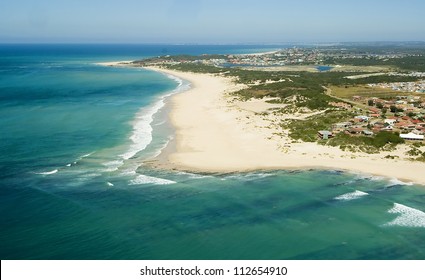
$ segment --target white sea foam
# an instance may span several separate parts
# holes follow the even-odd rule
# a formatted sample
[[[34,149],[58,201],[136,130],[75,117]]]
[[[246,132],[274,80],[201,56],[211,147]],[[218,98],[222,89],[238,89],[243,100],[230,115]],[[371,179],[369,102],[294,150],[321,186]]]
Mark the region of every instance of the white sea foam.
[[[380,176],[373,175],[366,178],[369,180],[374,181],[382,181],[387,179],[387,178]]]
[[[80,159],[86,158],[92,155],[93,154],[95,153],[93,152],[86,154],[81,156]]]
[[[253,180],[260,179],[268,177],[275,175],[271,173],[247,173],[249,174],[245,174],[231,175],[226,177],[225,179],[233,179],[245,181],[249,181]]]
[[[390,179],[388,185],[386,186],[402,185],[413,185],[413,183],[411,182],[404,182],[394,178],[392,179]]]
[[[137,168],[132,168],[134,169],[128,169],[121,172],[121,175],[126,176],[134,176],[138,173],[136,173]]]
[[[115,160],[113,161],[102,163],[105,167],[108,167],[103,171],[108,172],[112,172],[118,170],[118,168],[122,166],[125,163],[121,160]]]
[[[177,182],[169,180],[145,175],[138,175],[136,178],[130,181],[130,185],[139,185],[148,184],[165,185],[174,184]]]
[[[417,209],[406,206],[402,204],[395,203],[393,208],[391,208],[387,213],[398,214],[400,215],[392,221],[384,225],[389,226],[393,226],[416,227],[424,227],[425,229],[425,213]]]
[[[79,174],[79,179],[85,180],[90,179],[101,176],[103,175],[99,173],[85,173],[80,175]]]
[[[355,177],[354,181],[363,180],[378,181],[385,180],[385,177],[373,175],[362,173],[361,173],[354,171],[349,171],[349,173],[354,175]]]
[[[60,170],[56,169],[55,170],[44,172],[40,172],[35,174],[42,175],[51,175],[56,173]]]
[[[338,200],[343,200],[348,201],[358,199],[364,196],[370,195],[368,193],[356,190],[356,191],[348,193],[338,196],[333,199]]]
[[[154,116],[159,110],[165,106],[165,99],[170,96],[177,93],[187,89],[188,88],[181,79],[170,75],[166,75],[171,79],[175,80],[178,84],[178,87],[174,90],[160,97],[161,98],[151,106],[141,109],[137,115],[133,123],[133,132],[129,139],[133,142],[132,143],[127,151],[123,154],[121,156],[125,161],[133,157],[138,153],[146,148],[152,141],[152,130],[153,132],[152,124]]]
[[[210,175],[206,175],[190,173],[181,171],[176,173],[179,175],[183,175],[189,177],[191,179],[201,179],[210,178],[214,178],[214,176]]]
[[[158,126],[162,125],[166,123],[165,119],[164,121],[159,122],[161,123],[157,123],[153,126]]]
[[[356,180],[361,180],[380,181],[387,182],[386,186],[403,185],[413,185],[413,183],[411,182],[404,182],[396,178],[390,178],[380,176],[363,174],[364,173],[354,173],[356,176]]]
[[[93,152],[86,154],[79,157],[73,162],[65,165],[68,167],[71,167],[73,165],[77,165],[80,160],[81,162],[81,160],[90,156],[95,153]]]
[[[162,152],[169,144],[174,138],[175,137],[170,136],[167,140],[160,148],[156,150],[154,154],[151,156],[154,158],[160,155]]]

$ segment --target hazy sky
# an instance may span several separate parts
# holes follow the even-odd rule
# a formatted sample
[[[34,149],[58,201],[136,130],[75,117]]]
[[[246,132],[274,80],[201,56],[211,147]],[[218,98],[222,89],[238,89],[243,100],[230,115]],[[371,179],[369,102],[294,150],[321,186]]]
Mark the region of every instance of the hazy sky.
[[[77,42],[146,43],[249,43],[312,42],[359,41],[399,41],[406,40],[425,41],[425,0],[237,0],[0,0],[0,42]]]

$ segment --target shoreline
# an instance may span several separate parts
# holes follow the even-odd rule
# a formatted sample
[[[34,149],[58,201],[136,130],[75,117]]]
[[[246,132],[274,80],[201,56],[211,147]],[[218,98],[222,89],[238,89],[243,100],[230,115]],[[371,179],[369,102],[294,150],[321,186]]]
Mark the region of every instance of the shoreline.
[[[228,94],[241,89],[245,86],[236,84],[229,78],[217,75],[207,74],[199,74],[163,69],[156,67],[144,67],[150,70],[177,77],[191,83],[191,88],[183,92],[170,96],[169,102],[171,123],[175,131],[174,148],[167,147],[155,158],[148,161],[154,167],[169,170],[175,170],[202,173],[224,173],[281,170],[304,170],[309,169],[336,170],[381,176],[425,185],[425,177],[421,174],[425,164],[401,159],[396,160],[384,159],[387,154],[395,155],[403,151],[384,152],[373,154],[344,152],[338,148],[318,145],[317,143],[294,143],[281,128],[276,125],[278,117],[262,116],[260,113],[278,105],[267,103],[263,100],[240,101]]]

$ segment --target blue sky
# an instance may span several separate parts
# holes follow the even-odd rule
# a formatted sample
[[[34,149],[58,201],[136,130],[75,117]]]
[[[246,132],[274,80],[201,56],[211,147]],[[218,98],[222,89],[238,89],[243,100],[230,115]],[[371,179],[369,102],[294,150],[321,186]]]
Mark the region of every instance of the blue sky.
[[[147,43],[261,43],[359,41],[403,41],[408,40],[425,41],[425,0],[296,0],[289,1],[281,0],[141,0],[0,0],[0,42],[30,42]]]

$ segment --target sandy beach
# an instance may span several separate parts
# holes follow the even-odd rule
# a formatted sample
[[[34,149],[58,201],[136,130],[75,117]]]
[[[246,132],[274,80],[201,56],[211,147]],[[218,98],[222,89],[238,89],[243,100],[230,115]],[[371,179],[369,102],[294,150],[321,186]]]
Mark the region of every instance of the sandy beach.
[[[191,83],[191,89],[172,97],[170,119],[176,131],[176,141],[174,149],[166,149],[155,164],[162,168],[201,172],[230,172],[279,169],[297,169],[314,168],[343,170],[371,174],[408,181],[425,184],[425,177],[423,173],[425,164],[418,162],[412,162],[404,159],[404,152],[408,147],[402,146],[396,151],[374,154],[344,152],[338,148],[319,145],[315,143],[296,143],[287,136],[287,131],[283,131],[278,124],[279,118],[289,118],[294,116],[261,115],[260,113],[279,105],[267,103],[263,100],[240,101],[228,94],[244,87],[228,78],[206,74],[198,74],[154,68],[148,68],[179,77]],[[398,155],[401,159],[383,159],[387,155]]]

